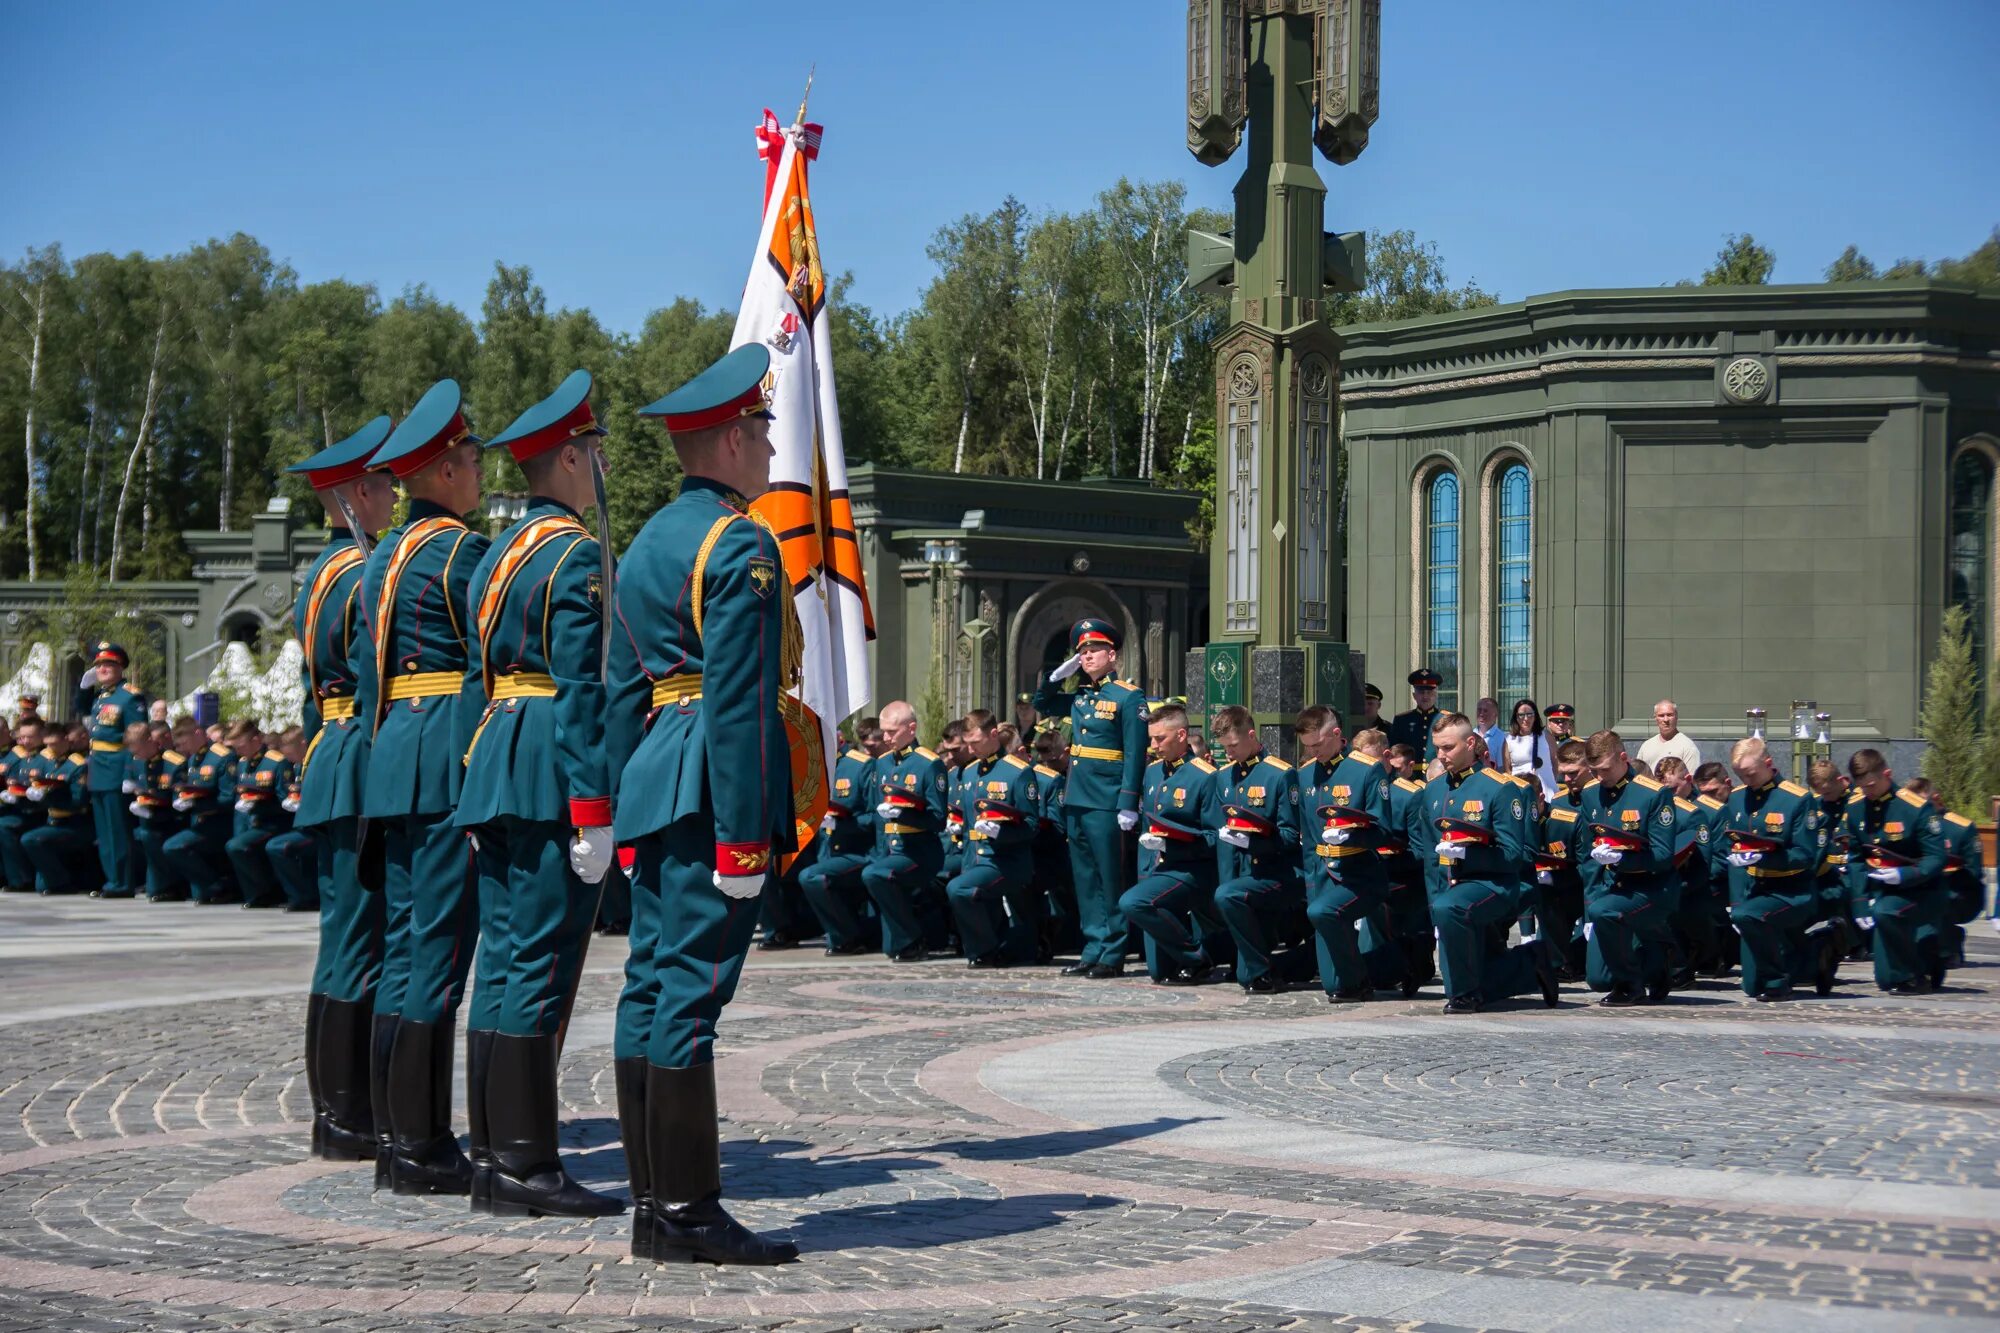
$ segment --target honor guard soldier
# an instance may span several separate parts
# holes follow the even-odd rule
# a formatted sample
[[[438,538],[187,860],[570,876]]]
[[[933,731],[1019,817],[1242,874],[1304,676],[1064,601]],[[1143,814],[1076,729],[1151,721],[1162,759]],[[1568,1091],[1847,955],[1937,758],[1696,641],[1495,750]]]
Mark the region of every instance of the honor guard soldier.
[[[1827,839],[1814,798],[1805,787],[1781,779],[1762,737],[1748,737],[1734,744],[1729,762],[1742,785],[1730,794],[1720,820],[1721,841],[1709,844],[1719,872],[1727,873],[1732,920],[1741,938],[1742,989],[1759,1003],[1787,999],[1795,976],[1803,970],[1803,932],[1815,917],[1816,897],[1813,881]]]
[[[817,858],[798,876],[803,893],[826,933],[826,955],[843,956],[869,952],[872,946],[861,910],[867,895],[862,876],[875,840],[876,817],[874,807],[880,798],[875,778],[881,735],[880,725],[870,718],[857,727],[858,743],[844,751],[835,765],[828,812],[824,818]]]
[[[1911,792],[1898,790],[1885,758],[1877,749],[1860,749],[1849,758],[1849,773],[1856,789],[1846,808],[1844,830],[1848,839],[1850,880],[1872,899],[1868,912],[1874,923],[1874,977],[1880,990],[1899,995],[1921,995],[1941,985],[1946,971],[1942,934],[1947,914],[1947,893],[1942,878],[1948,856],[1943,817],[1929,802]]]
[[[292,816],[282,804],[293,779],[292,764],[252,726],[241,739],[232,773],[234,796],[234,827],[225,847],[247,909],[275,907],[285,903],[284,891],[271,867],[266,851],[272,839],[291,828]]]
[[[966,846],[959,871],[947,885],[947,900],[970,968],[1001,967],[1034,960],[1036,919],[1028,902],[1033,884],[1032,846],[1039,823],[1036,786],[1030,764],[1001,750],[1003,731],[992,711],[978,708],[966,716],[962,740],[972,755],[962,771],[961,808]]]
[[[760,1237],[738,1224],[722,1206],[713,1044],[718,1016],[733,995],[758,919],[758,899],[794,839],[791,769],[782,700],[799,662],[800,636],[777,538],[747,507],[769,487],[768,349],[750,342],[641,412],[667,428],[685,474],[679,495],[644,525],[621,564],[611,665],[613,697],[607,732],[615,790],[615,837],[635,849],[631,953],[616,1026],[616,1087],[634,1198],[634,1256],[772,1265],[797,1258],[797,1246]]]
[[[624,1211],[621,1203],[571,1180],[558,1154],[557,1056],[604,885],[613,864],[611,778],[604,744],[607,701],[602,654],[608,624],[602,548],[580,517],[602,497],[601,429],[590,408],[591,374],[580,369],[485,445],[507,448],[525,476],[530,494],[522,518],[496,539],[471,578],[471,599],[485,709],[466,756],[455,822],[475,839],[479,907],[478,975],[466,1017],[472,1208],[504,1215],[602,1216]]]
[[[1144,933],[1147,967],[1154,984],[1179,986],[1205,984],[1217,979],[1216,963],[1234,961],[1233,940],[1213,901],[1218,883],[1217,835],[1224,823],[1213,765],[1192,753],[1184,706],[1168,703],[1154,709],[1148,725],[1150,750],[1158,756],[1145,771],[1137,882],[1120,898],[1120,914]],[[1189,932],[1191,919],[1199,934]]]
[[[304,754],[293,831],[309,831],[316,839],[315,878],[320,909],[318,945],[307,1008],[306,1066],[315,1104],[313,1152],[328,1160],[374,1160],[377,1187],[386,1186],[392,1149],[387,1101],[388,1064],[396,1025],[393,1009],[376,1005],[383,964],[385,918],[378,835],[371,840],[377,854],[363,860],[362,796],[377,692],[373,649],[360,589],[367,540],[388,526],[396,496],[390,474],[373,460],[393,428],[386,414],[288,470],[305,478],[325,511],[328,541],[307,571],[292,616],[302,652]]]
[[[1293,724],[1301,746],[1301,766],[1296,770],[1301,812],[1307,917],[1315,936],[1320,978],[1330,1004],[1371,1000],[1376,988],[1398,985],[1405,976],[1401,961],[1380,953],[1364,959],[1358,936],[1365,919],[1380,919],[1388,897],[1387,866],[1378,851],[1384,844],[1390,817],[1386,772],[1378,759],[1357,752],[1344,754],[1345,738],[1338,713],[1322,704],[1303,709]]]
[[[123,680],[130,661],[125,649],[109,641],[99,641],[95,646],[93,665],[96,687],[88,709],[90,744],[88,778],[96,849],[107,890],[122,890],[127,882],[127,860],[130,853],[129,797],[122,792],[126,758],[125,733],[130,724],[148,722],[147,696],[130,688]]]
[[[1214,776],[1216,803],[1223,817],[1217,833],[1219,883],[1215,896],[1216,912],[1227,925],[1236,950],[1236,979],[1248,993],[1276,993],[1287,988],[1273,955],[1276,937],[1303,904],[1300,859],[1299,793],[1291,765],[1264,752],[1250,712],[1232,704],[1213,714],[1214,739],[1222,746],[1227,762]]]
[[[1085,939],[1079,961],[1063,974],[1107,978],[1122,975],[1127,926],[1117,906],[1125,887],[1125,834],[1135,830],[1146,763],[1147,711],[1143,692],[1132,682],[1114,679],[1121,637],[1107,620],[1088,618],[1076,622],[1071,631],[1072,656],[1057,666],[1037,689],[1032,702],[1040,715],[1070,719],[1070,766],[1065,785],[1064,814],[1076,900]],[[1061,684],[1080,674],[1079,686],[1066,697]]]
[[[29,794],[33,791],[33,770],[45,743],[45,724],[34,714],[25,712],[16,725],[13,746],[0,764],[0,875],[8,892],[24,893],[33,890],[35,877],[33,864],[27,859],[21,840],[26,833],[45,824],[45,806]]]
[[[43,894],[68,894],[96,887],[101,869],[93,853],[93,810],[87,783],[89,728],[78,722],[66,732],[52,734],[32,766],[29,799],[42,809],[46,823],[21,835],[23,852],[33,867],[36,892]]]
[[[301,769],[305,748],[302,727],[290,727],[277,737],[275,748],[289,766],[291,778],[277,800],[286,817],[286,828],[272,837],[264,847],[270,869],[285,898],[284,910],[288,912],[317,911],[320,903],[317,879],[318,840],[312,831],[296,827],[296,816],[301,804]]]
[[[1496,769],[1474,765],[1475,726],[1462,713],[1440,713],[1433,733],[1443,772],[1426,784],[1420,815],[1412,822],[1413,848],[1428,869],[1427,890],[1441,955],[1447,1014],[1476,1013],[1487,1003],[1540,990],[1545,1004],[1553,1008],[1560,998],[1555,975],[1538,943],[1507,947],[1494,932],[1518,916],[1520,871],[1531,855],[1526,842],[1528,792]]]
[[[1585,893],[1585,916],[1589,930],[1587,979],[1592,989],[1605,992],[1600,1004],[1618,1008],[1665,999],[1672,970],[1673,924],[1680,889],[1675,864],[1677,813],[1671,793],[1657,780],[1635,772],[1618,733],[1603,729],[1585,741],[1585,759],[1595,779],[1584,790],[1578,819]]]
[[[458,383],[447,379],[430,388],[369,461],[390,468],[409,498],[407,523],[384,534],[363,567],[361,591],[379,694],[370,696],[375,709],[360,814],[381,830],[386,921],[385,959],[376,1008],[398,1016],[386,1087],[393,1139],[389,1182],[397,1194],[470,1193],[471,1172],[450,1125],[454,1022],[473,954],[476,918],[468,842],[454,821],[466,751],[485,702],[472,644],[470,582],[490,543],[461,517],[479,504],[481,489],[480,441],[466,425]]]
[[[926,955],[919,906],[920,896],[928,891],[945,862],[944,833],[947,824],[950,776],[943,758],[916,742],[917,726],[914,710],[905,700],[890,703],[881,713],[885,750],[874,769],[876,834],[874,855],[863,871],[863,883],[881,918],[884,953],[894,962],[922,961]]]
[[[1434,722],[1439,715],[1438,694],[1442,679],[1439,673],[1427,667],[1419,667],[1407,676],[1414,707],[1395,716],[1388,727],[1390,744],[1409,744],[1419,755],[1419,774],[1438,753],[1433,737]]]
[[[231,807],[235,796],[228,790],[236,755],[225,741],[205,745],[189,755],[177,774],[173,808],[184,817],[183,827],[166,841],[163,850],[170,864],[188,884],[196,905],[215,905],[239,900],[227,859],[226,844],[231,832]]]

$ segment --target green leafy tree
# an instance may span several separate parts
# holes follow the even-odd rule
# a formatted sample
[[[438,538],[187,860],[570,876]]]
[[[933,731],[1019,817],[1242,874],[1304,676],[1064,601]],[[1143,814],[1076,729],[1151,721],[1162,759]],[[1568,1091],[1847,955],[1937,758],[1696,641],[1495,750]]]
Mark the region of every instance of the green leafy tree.
[[[490,436],[504,429],[518,414],[554,389],[550,336],[551,322],[543,289],[534,282],[530,267],[496,264],[482,307],[479,347],[468,392],[470,420],[476,433]],[[497,485],[499,462],[488,460],[487,485]]]
[[[1366,282],[1361,292],[1336,297],[1331,317],[1337,325],[1402,320],[1494,305],[1497,298],[1471,281],[1454,287],[1435,242],[1420,240],[1410,229],[1396,229],[1366,237]]]
[[[237,512],[239,497],[248,500],[248,510],[260,506],[267,492],[259,447],[251,460],[241,459],[245,446],[262,444],[259,417],[269,329],[265,317],[278,267],[265,247],[240,231],[225,241],[212,240],[190,252],[187,261],[190,290],[189,329],[197,356],[194,367],[200,371],[201,428],[217,445],[200,458],[197,473],[215,472],[216,528],[228,532],[234,519],[246,516]],[[240,473],[253,479],[246,489]]]
[[[1918,727],[1929,745],[1922,758],[1921,771],[1937,785],[1947,806],[1969,816],[1986,819],[1985,803],[1989,795],[1986,785],[1987,748],[1983,740],[1978,671],[1974,664],[1966,611],[1954,606],[1944,613],[1936,653],[1929,668]]]
[[[93,568],[73,564],[63,577],[63,597],[24,617],[22,642],[48,642],[54,653],[50,688],[56,699],[44,699],[44,712],[66,709],[77,680],[77,662],[88,663],[95,643],[106,639],[120,644],[129,654],[127,677],[138,688],[157,695],[165,678],[164,638],[159,626],[136,619],[116,589]]]
[[[1713,263],[1702,275],[1700,286],[1734,285],[1762,285],[1767,283],[1775,266],[1775,254],[1768,248],[1758,245],[1750,233],[1731,234],[1726,238]]]
[[[1824,276],[1827,283],[1837,283],[1874,280],[1880,276],[1876,265],[1860,253],[1855,245],[1850,245],[1826,268]]]

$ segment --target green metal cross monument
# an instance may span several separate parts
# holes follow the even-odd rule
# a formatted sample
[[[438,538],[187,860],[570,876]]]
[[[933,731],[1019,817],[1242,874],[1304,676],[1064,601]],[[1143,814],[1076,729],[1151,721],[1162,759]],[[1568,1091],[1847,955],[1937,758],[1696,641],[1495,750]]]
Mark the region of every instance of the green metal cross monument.
[[[1188,147],[1205,165],[1220,165],[1236,152],[1248,127],[1247,163],[1234,192],[1234,222],[1229,235],[1189,232],[1189,284],[1200,290],[1229,293],[1231,321],[1216,353],[1218,448],[1209,645],[1191,655],[1188,689],[1204,713],[1234,702],[1250,706],[1270,747],[1291,754],[1290,714],[1309,701],[1349,708],[1355,690],[1341,628],[1336,416],[1340,342],[1325,318],[1329,295],[1360,290],[1363,236],[1323,231],[1326,188],[1314,164],[1314,147],[1340,165],[1362,153],[1379,105],[1380,0],[1190,0],[1188,8]]]

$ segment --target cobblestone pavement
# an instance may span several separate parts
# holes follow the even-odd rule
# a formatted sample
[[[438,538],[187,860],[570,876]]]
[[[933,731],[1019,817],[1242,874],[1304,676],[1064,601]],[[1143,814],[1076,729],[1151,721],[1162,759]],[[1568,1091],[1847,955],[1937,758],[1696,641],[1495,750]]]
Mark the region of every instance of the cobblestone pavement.
[[[1719,982],[1658,1008],[1607,1014],[1574,990],[1556,1012],[1528,1006],[1446,1020],[1433,997],[1330,1009],[1315,991],[1270,997],[1058,978],[1050,968],[970,975],[955,961],[905,966],[795,952],[756,955],[719,1036],[725,1187],[741,1218],[799,1243],[803,1262],[773,1271],[651,1265],[626,1256],[624,1220],[493,1219],[452,1200],[374,1194],[366,1168],[308,1159],[299,1042],[312,921],[216,909],[2,898],[0,914],[0,1330],[628,1329],[1193,1331],[1765,1327],[1906,1330],[2000,1326],[2000,950],[1984,938],[1948,993],[1915,1001],[1878,996],[1852,965],[1835,997],[1753,1008]],[[622,949],[600,940],[562,1063],[566,1143],[578,1178],[616,1193],[626,1181],[606,1050]]]

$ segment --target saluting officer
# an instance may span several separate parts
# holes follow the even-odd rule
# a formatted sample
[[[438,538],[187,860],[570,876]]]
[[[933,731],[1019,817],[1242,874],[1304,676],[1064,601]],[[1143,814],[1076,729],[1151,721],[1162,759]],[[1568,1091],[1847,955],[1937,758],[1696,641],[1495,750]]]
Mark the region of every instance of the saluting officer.
[[[363,568],[362,591],[378,689],[360,814],[382,830],[386,910],[385,961],[376,1007],[398,1015],[386,1089],[394,1138],[389,1181],[397,1194],[470,1193],[471,1170],[451,1127],[454,1021],[473,954],[476,920],[469,845],[453,821],[468,744],[485,702],[468,622],[470,580],[490,543],[461,517],[478,505],[481,492],[480,442],[465,422],[458,383],[446,379],[430,388],[369,461],[390,468],[409,496],[408,522],[384,535]]]
[[[1424,767],[1438,754],[1433,737],[1434,722],[1439,717],[1438,694],[1442,681],[1440,674],[1427,667],[1420,667],[1409,674],[1407,678],[1414,707],[1395,716],[1389,726],[1389,744],[1409,744],[1419,755],[1419,777]]]
[[[1247,993],[1276,993],[1287,989],[1287,978],[1279,973],[1273,953],[1279,930],[1304,902],[1300,860],[1299,793],[1292,768],[1285,760],[1265,754],[1250,711],[1232,704],[1217,710],[1212,719],[1213,734],[1228,762],[1214,775],[1216,802],[1223,819],[1217,833],[1219,883],[1215,896],[1216,913],[1226,922],[1236,950],[1236,979]]]
[[[1135,830],[1146,764],[1147,710],[1144,694],[1134,683],[1114,678],[1122,638],[1107,620],[1086,618],[1075,623],[1071,633],[1072,656],[1057,666],[1035,692],[1034,707],[1045,717],[1068,717],[1071,723],[1070,764],[1064,791],[1064,814],[1075,893],[1085,941],[1078,962],[1063,973],[1104,979],[1122,975],[1127,928],[1117,904],[1125,888],[1125,834]],[[1067,698],[1061,684],[1079,673],[1082,679]]]
[[[329,1160],[375,1160],[377,1187],[386,1186],[392,1149],[387,1099],[388,1064],[396,1025],[393,1007],[376,1005],[383,961],[385,918],[377,836],[371,840],[377,853],[364,867],[361,804],[377,690],[373,652],[360,593],[365,541],[388,526],[396,496],[390,475],[373,458],[392,430],[386,415],[287,470],[305,478],[323,507],[329,529],[326,543],[307,571],[292,616],[302,651],[304,753],[293,829],[315,834],[319,938],[308,1002],[306,1039],[308,1080],[315,1099],[314,1153]]]
[[[605,748],[607,698],[602,670],[605,615],[601,545],[580,519],[599,494],[601,429],[590,408],[591,374],[579,369],[485,446],[507,447],[527,479],[530,494],[523,516],[495,541],[471,578],[471,599],[485,709],[468,752],[455,822],[475,838],[480,918],[479,971],[466,1021],[472,1208],[507,1215],[601,1216],[623,1211],[622,1203],[572,1181],[558,1154],[557,1055],[606,877],[613,864],[611,778]]]
[[[125,649],[109,641],[98,641],[93,659],[95,690],[87,711],[90,728],[88,779],[93,829],[106,889],[120,892],[127,883],[127,861],[130,853],[129,798],[122,790],[126,758],[125,737],[128,726],[149,721],[147,696],[130,688],[123,680],[130,661]]]
[[[751,342],[733,351],[692,381],[641,410],[666,425],[684,472],[680,494],[645,524],[620,565],[611,669],[613,696],[607,728],[617,841],[635,848],[631,957],[618,1017],[616,1059],[620,1122],[632,1175],[635,1256],[773,1265],[797,1258],[797,1246],[760,1237],[738,1224],[722,1206],[713,1047],[717,1018],[734,992],[758,919],[757,902],[794,837],[790,762],[781,702],[799,664],[800,633],[776,536],[747,507],[769,487],[768,349]]]
[[[862,871],[863,882],[882,922],[882,949],[892,962],[921,962],[926,956],[918,904],[945,862],[944,831],[947,822],[950,776],[940,755],[916,743],[917,723],[913,707],[899,699],[884,707],[880,715],[885,749],[873,771],[876,838],[873,855]]]
[[[1145,934],[1147,968],[1155,985],[1204,985],[1217,979],[1216,962],[1234,959],[1233,941],[1213,902],[1218,882],[1217,835],[1224,823],[1213,765],[1192,753],[1185,707],[1171,702],[1154,708],[1148,728],[1151,751],[1159,756],[1146,768],[1137,881],[1120,899],[1121,915]],[[1190,933],[1190,918],[1200,935]]]
[[[1877,749],[1860,749],[1849,758],[1849,772],[1856,789],[1845,811],[1845,828],[1849,841],[1849,876],[1872,900],[1875,981],[1880,989],[1898,995],[1921,995],[1941,984],[1946,971],[1941,933],[1947,913],[1948,896],[1941,878],[1948,856],[1942,816],[1929,802],[1912,793],[1898,790],[1885,758]]]
[[[875,718],[865,718],[857,727],[857,743],[843,752],[835,765],[828,812],[823,820],[818,856],[798,877],[802,891],[826,933],[826,955],[843,956],[868,952],[872,946],[861,909],[867,895],[862,876],[874,841],[877,818],[873,809],[879,798],[875,777],[881,744],[881,727]]]
[[[1729,761],[1741,785],[1730,794],[1720,818],[1720,840],[1711,835],[1710,856],[1717,871],[1728,875],[1731,918],[1741,938],[1742,989],[1759,1003],[1787,999],[1794,977],[1803,971],[1803,931],[1813,922],[1817,900],[1813,880],[1827,840],[1816,801],[1805,787],[1781,779],[1763,739],[1751,736],[1735,743]]]
[[[1578,822],[1586,863],[1580,863],[1585,889],[1585,916],[1590,927],[1587,970],[1590,987],[1605,993],[1599,1003],[1610,1008],[1637,1005],[1643,997],[1657,1002],[1666,998],[1672,967],[1673,923],[1680,887],[1675,867],[1677,813],[1671,793],[1657,780],[1634,772],[1619,733],[1602,729],[1585,741],[1586,761],[1596,779],[1585,787]]]
[[[971,756],[962,771],[960,810],[964,826],[965,847],[959,871],[947,885],[947,898],[970,967],[989,968],[1034,961],[1035,918],[1028,903],[1033,881],[1032,847],[1039,821],[1035,778],[1028,762],[1002,752],[1003,731],[991,710],[978,709],[966,715],[963,737]]]

